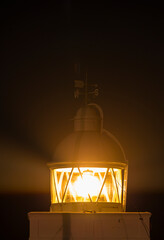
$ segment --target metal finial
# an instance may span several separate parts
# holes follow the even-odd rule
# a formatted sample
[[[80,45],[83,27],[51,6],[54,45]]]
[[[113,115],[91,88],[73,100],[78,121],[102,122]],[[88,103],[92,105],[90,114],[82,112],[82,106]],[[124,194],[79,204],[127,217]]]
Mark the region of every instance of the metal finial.
[[[88,75],[86,71],[85,82],[85,105],[87,105],[88,101]]]
[[[74,82],[74,86],[75,90],[74,91],[74,96],[75,98],[79,98],[80,95],[84,95],[84,101],[86,106],[88,104],[88,100],[89,96],[96,97],[99,95],[99,91],[98,86],[97,84],[88,84],[88,74],[86,71],[85,75],[85,79],[84,81],[82,80],[75,80]]]

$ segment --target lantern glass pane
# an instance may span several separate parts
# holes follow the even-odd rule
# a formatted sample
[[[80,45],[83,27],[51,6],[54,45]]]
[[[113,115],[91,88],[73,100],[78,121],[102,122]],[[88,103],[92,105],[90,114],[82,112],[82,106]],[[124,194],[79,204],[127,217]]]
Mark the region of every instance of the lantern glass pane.
[[[55,191],[52,194],[53,198],[51,203],[74,202],[109,202],[122,203],[122,188],[123,190],[122,181],[122,169],[114,168],[101,168],[81,167],[79,168],[68,168],[52,169],[52,178],[53,183],[50,185],[52,186],[51,191]]]

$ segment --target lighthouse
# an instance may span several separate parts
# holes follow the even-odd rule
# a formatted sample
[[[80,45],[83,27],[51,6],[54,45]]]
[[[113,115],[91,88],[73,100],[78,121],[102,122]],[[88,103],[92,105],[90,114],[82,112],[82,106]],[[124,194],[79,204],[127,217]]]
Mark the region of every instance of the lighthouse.
[[[78,109],[73,119],[74,123],[72,133],[62,140],[57,146],[54,154],[53,161],[47,164],[50,170],[50,185],[51,203],[49,212],[30,212],[28,215],[30,223],[30,240],[71,239],[79,240],[84,239],[112,239],[110,240],[123,239],[137,240],[139,239],[146,240],[150,239],[150,232],[149,225],[151,213],[147,212],[140,213],[136,212],[126,212],[126,204],[128,176],[128,162],[122,146],[118,140],[114,135],[104,128],[103,123],[103,112],[100,106],[94,103],[88,103],[86,95],[89,94],[87,82],[84,84],[78,84],[79,88],[84,88],[85,104]],[[76,88],[76,96],[80,93],[81,89]],[[91,92],[96,94],[96,91]]]

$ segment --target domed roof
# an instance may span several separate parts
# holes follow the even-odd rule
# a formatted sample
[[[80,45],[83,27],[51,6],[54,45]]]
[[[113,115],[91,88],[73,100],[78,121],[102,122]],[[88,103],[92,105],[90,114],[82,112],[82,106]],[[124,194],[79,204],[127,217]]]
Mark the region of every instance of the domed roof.
[[[56,149],[55,156],[54,155],[55,162],[77,162],[75,163],[86,162],[91,163],[95,162],[99,163],[103,162],[108,163],[127,163],[124,152],[120,144],[115,138],[115,137],[105,130],[101,130],[103,131],[100,133],[95,131],[95,132],[91,131],[81,132],[74,132],[67,137],[60,143]]]
[[[54,163],[82,163],[87,162],[87,164],[100,163],[108,163],[125,164],[127,163],[123,149],[118,141],[112,134],[107,131],[102,127],[103,121],[103,113],[101,109],[98,105],[94,104],[88,104],[88,105],[79,109],[76,114],[74,120],[74,129],[73,133],[68,136],[57,146],[54,157]]]

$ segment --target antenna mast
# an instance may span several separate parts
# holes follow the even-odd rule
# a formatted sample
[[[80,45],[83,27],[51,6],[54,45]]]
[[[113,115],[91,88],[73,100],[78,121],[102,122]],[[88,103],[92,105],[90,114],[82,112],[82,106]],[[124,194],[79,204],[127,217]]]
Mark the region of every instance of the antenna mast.
[[[88,101],[88,75],[86,71],[85,78],[85,105],[87,105]]]
[[[75,98],[79,98],[80,95],[83,95],[84,97],[84,104],[87,105],[88,103],[89,96],[93,96],[91,97],[94,98],[98,96],[99,95],[99,91],[98,86],[97,84],[88,84],[88,72],[85,73],[84,80],[81,80],[80,71],[80,65],[76,64],[75,65],[75,71],[77,79],[74,80],[74,96]]]

